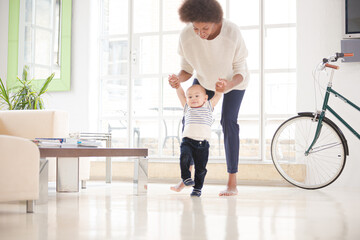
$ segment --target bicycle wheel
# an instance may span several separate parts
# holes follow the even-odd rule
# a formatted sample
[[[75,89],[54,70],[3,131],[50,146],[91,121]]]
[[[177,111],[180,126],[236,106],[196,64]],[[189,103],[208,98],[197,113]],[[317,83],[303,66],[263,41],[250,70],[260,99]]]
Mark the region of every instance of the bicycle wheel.
[[[322,122],[323,125],[318,139],[309,154],[305,156],[305,152],[313,141],[317,127],[318,121],[311,116],[303,116],[299,115],[287,120],[278,128],[273,137],[271,145],[271,154],[274,165],[282,177],[290,183],[298,187],[306,189],[316,189],[324,187],[335,181],[341,173],[345,165],[346,159],[346,144],[342,137],[342,133],[333,125],[329,119],[325,118]]]

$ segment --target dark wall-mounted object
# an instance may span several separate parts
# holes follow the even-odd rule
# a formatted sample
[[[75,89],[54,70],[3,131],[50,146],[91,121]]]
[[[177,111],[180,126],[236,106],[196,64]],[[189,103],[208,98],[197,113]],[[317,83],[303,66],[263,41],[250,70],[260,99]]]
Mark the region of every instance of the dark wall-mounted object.
[[[354,53],[354,56],[352,57],[348,57],[344,58],[345,62],[360,62],[360,39],[344,39],[346,40],[341,40],[341,52],[344,53]]]

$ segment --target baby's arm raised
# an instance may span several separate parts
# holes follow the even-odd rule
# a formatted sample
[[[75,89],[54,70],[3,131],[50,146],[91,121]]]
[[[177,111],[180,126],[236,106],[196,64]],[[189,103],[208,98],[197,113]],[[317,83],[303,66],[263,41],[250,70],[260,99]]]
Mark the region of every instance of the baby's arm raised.
[[[178,97],[183,107],[185,106],[186,102],[186,96],[184,91],[181,85],[179,85],[179,86],[176,90]]]
[[[221,97],[223,92],[221,91],[220,90],[220,89],[224,89],[226,84],[227,83],[223,83],[225,82],[223,81],[219,79],[219,80],[215,85],[215,90],[216,88],[214,96],[212,97],[210,101],[213,108],[214,108],[216,104],[217,104]]]
[[[222,93],[217,91],[216,90],[214,95],[210,100],[212,107],[214,108],[215,106],[219,101],[222,95]]]

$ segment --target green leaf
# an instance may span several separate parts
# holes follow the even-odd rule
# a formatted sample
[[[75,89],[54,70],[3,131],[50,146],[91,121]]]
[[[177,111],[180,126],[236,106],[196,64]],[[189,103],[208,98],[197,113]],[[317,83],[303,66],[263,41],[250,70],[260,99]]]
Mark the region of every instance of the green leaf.
[[[52,80],[55,75],[55,73],[52,73],[46,80],[41,89],[38,95],[40,96],[41,95],[47,91],[48,86]]]
[[[6,103],[1,103],[0,101],[0,105],[6,105],[9,110],[12,110],[13,109],[11,97],[10,98],[9,91],[10,93],[9,89],[5,88],[5,87],[0,77],[0,98]]]
[[[23,69],[23,73],[22,77],[25,82],[27,81],[29,69],[29,66],[25,65]]]
[[[1,94],[0,96],[3,100],[7,102],[9,101],[9,97],[8,92],[3,83],[0,77],[0,94]]]

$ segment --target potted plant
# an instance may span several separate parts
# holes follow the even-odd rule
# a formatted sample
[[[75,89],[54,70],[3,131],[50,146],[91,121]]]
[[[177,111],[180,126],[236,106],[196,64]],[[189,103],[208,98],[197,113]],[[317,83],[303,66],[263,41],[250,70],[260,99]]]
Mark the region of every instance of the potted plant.
[[[56,73],[53,73],[46,79],[38,93],[34,88],[32,84],[33,79],[29,80],[28,78],[29,66],[24,66],[22,80],[18,76],[17,79],[20,83],[19,85],[11,89],[6,88],[0,78],[0,109],[4,107],[9,110],[13,110],[36,109],[44,109],[44,104],[42,98],[41,98],[44,93],[47,92],[48,87],[53,78]]]

